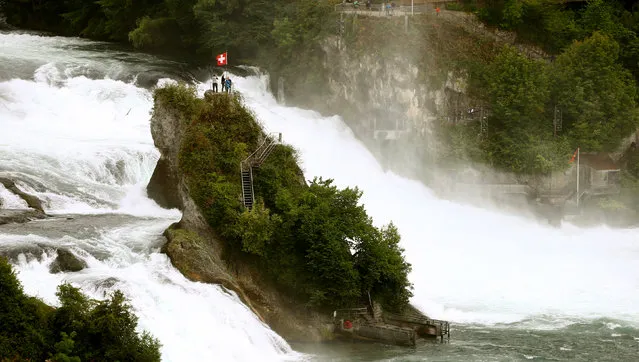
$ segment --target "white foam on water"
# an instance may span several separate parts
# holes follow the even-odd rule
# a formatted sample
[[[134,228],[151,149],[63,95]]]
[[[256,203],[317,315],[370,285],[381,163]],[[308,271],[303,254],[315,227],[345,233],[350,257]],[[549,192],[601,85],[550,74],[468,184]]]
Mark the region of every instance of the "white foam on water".
[[[163,242],[162,232],[182,215],[178,210],[164,210],[147,197],[145,189],[159,157],[150,133],[151,92],[129,83],[111,79],[94,79],[81,75],[85,66],[90,71],[110,54],[96,53],[99,60],[91,61],[92,52],[81,48],[91,43],[76,39],[9,34],[0,34],[0,60],[14,62],[16,67],[27,61],[39,64],[31,79],[0,80],[0,175],[14,179],[19,188],[42,199],[47,212],[54,214],[70,213],[88,215],[121,214],[86,217],[86,223],[66,231],[64,219],[39,221],[0,232],[0,244],[4,249],[40,245],[46,250],[36,258],[23,255],[17,265],[18,276],[28,294],[40,296],[48,303],[56,305],[55,290],[62,281],[70,282],[95,298],[103,298],[117,288],[124,292],[140,319],[139,327],[152,333],[162,344],[162,358],[166,361],[275,361],[299,357],[284,340],[265,325],[235,296],[214,285],[191,282],[174,269],[169,260],[159,249]],[[59,247],[67,248],[87,263],[88,267],[79,272],[51,274],[49,268]],[[37,223],[53,223],[49,234],[46,228]],[[0,197],[6,198],[6,190],[0,188]],[[69,234],[59,238],[60,229]]]
[[[133,225],[123,230],[109,230],[98,243],[114,255],[103,261],[90,257],[85,259],[90,268],[76,273],[49,274],[48,270],[55,257],[55,253],[45,254],[41,261],[23,259],[16,269],[27,293],[41,298],[51,305],[59,305],[54,293],[61,282],[68,282],[80,288],[92,298],[102,299],[116,289],[122,290],[130,300],[136,314],[140,318],[139,329],[149,331],[163,343],[162,358],[167,361],[200,360],[250,361],[261,360],[267,361],[293,359],[296,355],[281,337],[271,331],[233,294],[223,291],[219,286],[188,281],[174,269],[166,256],[158,253],[143,256],[135,254],[122,245],[123,241],[112,239],[126,233],[130,238],[123,243],[136,243],[149,235],[135,235],[141,231],[148,232],[148,226]],[[69,245],[68,240],[47,240],[48,245]]]
[[[412,302],[433,317],[466,323],[511,323],[540,317],[559,328],[565,325],[566,319],[607,317],[639,322],[639,280],[636,273],[639,268],[639,235],[636,230],[614,230],[604,227],[581,229],[570,225],[554,228],[524,218],[439,199],[422,183],[385,171],[371,154],[339,117],[324,117],[313,111],[279,105],[267,87],[267,78],[263,76],[233,77],[234,83],[248,105],[270,132],[282,132],[284,141],[299,149],[307,180],[319,176],[334,178],[337,186],[359,186],[364,193],[361,201],[379,226],[392,221],[398,226],[406,256],[413,268],[410,278],[415,287]],[[206,85],[200,85],[201,93]]]
[[[0,184],[0,208],[5,209],[28,209],[27,203],[21,198],[5,188],[4,185]]]

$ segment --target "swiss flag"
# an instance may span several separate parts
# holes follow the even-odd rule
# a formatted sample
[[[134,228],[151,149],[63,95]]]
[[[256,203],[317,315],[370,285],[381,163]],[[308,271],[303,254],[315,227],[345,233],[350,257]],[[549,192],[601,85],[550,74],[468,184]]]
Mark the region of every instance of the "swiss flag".
[[[227,56],[227,52],[225,52],[216,56],[217,64],[217,66],[227,65],[228,61]]]

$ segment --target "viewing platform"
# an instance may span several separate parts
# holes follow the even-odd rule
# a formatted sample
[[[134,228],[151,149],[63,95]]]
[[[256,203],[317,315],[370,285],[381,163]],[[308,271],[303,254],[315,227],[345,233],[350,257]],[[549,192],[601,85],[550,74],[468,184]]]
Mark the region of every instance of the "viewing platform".
[[[367,308],[340,309],[334,312],[334,321],[335,333],[343,338],[412,347],[416,345],[418,339],[435,339],[440,338],[442,342],[450,337],[450,325],[447,321],[431,319],[410,305],[403,313],[399,314],[387,312],[383,312],[379,304],[374,303],[373,313]]]

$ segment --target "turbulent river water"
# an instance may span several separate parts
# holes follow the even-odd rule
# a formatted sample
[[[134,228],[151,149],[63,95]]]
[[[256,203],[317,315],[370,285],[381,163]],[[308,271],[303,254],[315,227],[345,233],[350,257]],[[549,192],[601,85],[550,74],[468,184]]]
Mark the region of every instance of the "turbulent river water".
[[[144,190],[159,156],[152,142],[149,125],[153,86],[168,79],[191,79],[186,64],[125,51],[106,44],[75,39],[0,32],[0,175],[18,180],[19,187],[44,199],[47,212],[58,217],[26,224],[0,226],[0,253],[11,255],[27,292],[55,305],[55,287],[67,280],[97,299],[113,289],[124,290],[140,318],[140,327],[150,331],[163,342],[163,359],[167,361],[316,359],[321,360],[431,360],[470,361],[535,360],[631,361],[639,359],[639,237],[636,230],[580,229],[568,224],[556,229],[517,217],[438,199],[425,185],[385,171],[338,117],[322,117],[317,112],[279,105],[269,90],[266,75],[233,77],[237,89],[268,131],[283,133],[284,140],[299,149],[306,177],[321,176],[334,178],[338,185],[361,187],[366,208],[378,225],[394,221],[403,236],[402,245],[414,269],[410,277],[415,286],[413,303],[433,317],[453,321],[450,343],[424,343],[413,349],[363,344],[289,345],[262,323],[233,295],[216,286],[188,282],[158,250],[163,242],[162,231],[181,216],[177,210],[164,210],[147,198]],[[48,268],[58,247],[67,247],[90,267],[77,273],[50,274]],[[27,206],[0,187],[5,207],[22,208]],[[202,94],[207,86],[196,81]]]

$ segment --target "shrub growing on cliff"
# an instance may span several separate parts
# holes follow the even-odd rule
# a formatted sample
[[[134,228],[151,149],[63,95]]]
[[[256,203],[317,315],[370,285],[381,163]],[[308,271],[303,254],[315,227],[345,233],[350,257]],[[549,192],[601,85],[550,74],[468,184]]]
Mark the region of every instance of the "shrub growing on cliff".
[[[226,239],[227,255],[257,263],[267,277],[271,279],[282,289],[303,302],[316,307],[327,308],[356,305],[368,301],[368,295],[392,309],[401,309],[412,295],[407,276],[411,266],[403,259],[397,229],[391,225],[380,230],[373,225],[363,206],[359,204],[361,193],[357,188],[338,189],[331,180],[315,179],[307,185],[299,168],[295,151],[290,146],[278,146],[259,169],[254,170],[254,189],[258,201],[251,211],[244,210],[241,200],[240,162],[248,156],[265,136],[253,116],[242,104],[241,99],[224,94],[217,94],[205,100],[197,99],[193,90],[183,86],[172,85],[155,92],[156,107],[177,111],[181,119],[186,120],[179,158],[181,170],[186,177],[191,195],[212,227]],[[181,104],[197,104],[192,107],[180,107]]]
[[[48,313],[43,303],[38,300],[26,296],[11,267],[5,259],[0,256],[0,358],[6,358],[20,360],[43,360],[46,356],[46,349],[51,341],[51,334],[47,327],[47,317]]]
[[[61,307],[55,309],[48,306],[38,299],[26,296],[11,267],[6,260],[0,257],[0,360],[6,359],[43,361],[48,358],[54,361],[160,361],[159,342],[145,332],[141,336],[136,333],[137,318],[132,312],[122,293],[117,290],[109,299],[102,301],[90,300],[77,289],[67,284],[61,285],[58,289],[57,295],[60,299]]]

